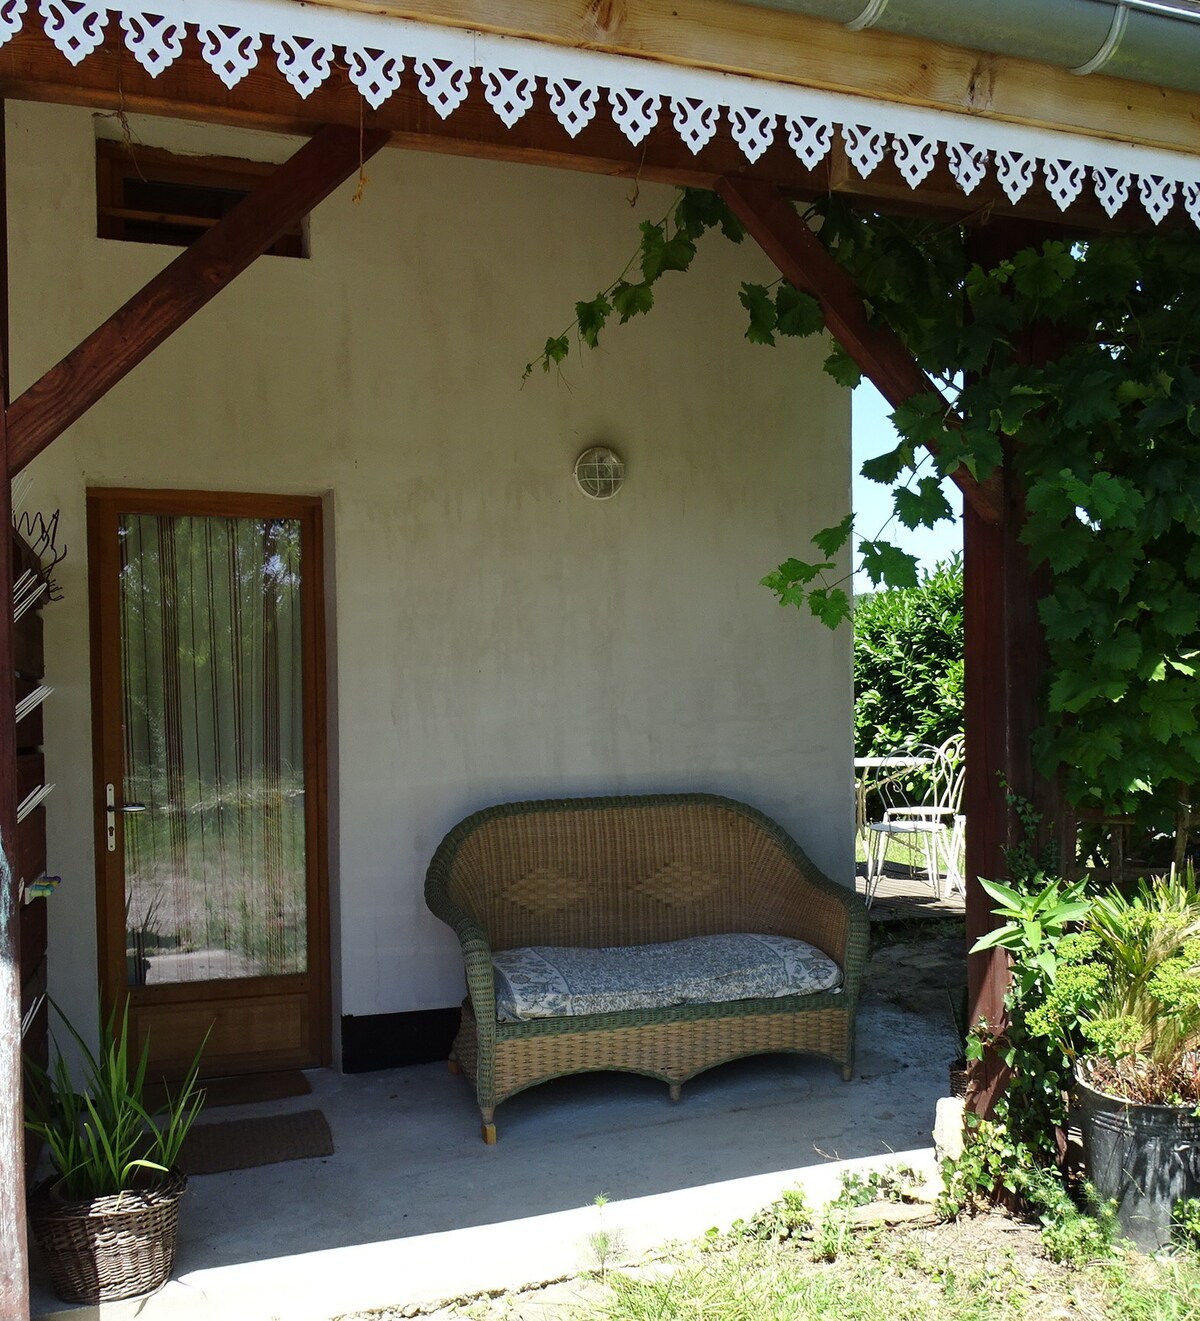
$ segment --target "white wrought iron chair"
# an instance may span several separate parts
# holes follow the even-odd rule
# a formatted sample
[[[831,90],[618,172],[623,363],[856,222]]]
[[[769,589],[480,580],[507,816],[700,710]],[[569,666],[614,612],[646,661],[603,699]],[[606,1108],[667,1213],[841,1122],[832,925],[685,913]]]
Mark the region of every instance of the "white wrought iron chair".
[[[889,843],[894,839],[904,840],[915,852],[918,848],[923,853],[927,875],[936,899],[941,900],[943,874],[950,890],[965,891],[961,862],[965,831],[965,818],[961,811],[964,763],[962,738],[955,736],[937,748],[929,748],[930,762],[927,773],[931,782],[927,800],[919,805],[897,804],[885,806],[883,820],[867,824],[865,902],[870,907],[884,872]]]

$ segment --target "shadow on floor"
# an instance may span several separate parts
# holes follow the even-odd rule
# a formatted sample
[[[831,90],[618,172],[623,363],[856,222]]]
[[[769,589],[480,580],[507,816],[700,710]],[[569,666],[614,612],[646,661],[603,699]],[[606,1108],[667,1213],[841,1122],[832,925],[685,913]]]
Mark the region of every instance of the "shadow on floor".
[[[511,1098],[497,1112],[501,1141],[489,1149],[478,1138],[478,1114],[470,1085],[438,1064],[364,1075],[311,1074],[314,1095],[274,1104],[273,1113],[319,1105],[330,1121],[336,1148],[334,1156],[191,1179],[176,1270],[187,1271],[518,1219],[588,1205],[600,1194],[621,1200],[839,1159],[904,1150],[928,1144],[935,1100],[942,1094],[955,1043],[947,1021],[870,998],[860,1012],[857,1078],[844,1084],[835,1066],[814,1057],[765,1056],[729,1063],[685,1084],[681,1103],[671,1104],[664,1084],[637,1076],[606,1073],[560,1079]]]

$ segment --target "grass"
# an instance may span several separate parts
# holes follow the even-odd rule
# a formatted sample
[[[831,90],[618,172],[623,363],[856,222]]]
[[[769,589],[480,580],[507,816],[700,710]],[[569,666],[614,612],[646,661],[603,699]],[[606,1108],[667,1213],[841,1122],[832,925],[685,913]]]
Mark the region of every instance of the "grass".
[[[899,837],[891,836],[885,840],[885,863],[918,871],[923,874],[925,870],[925,854],[922,846]],[[855,842],[855,859],[858,866],[866,863],[866,851],[862,837],[856,833]]]
[[[1200,1260],[1191,1254],[1160,1261],[1120,1257],[1092,1267],[1060,1267],[990,1241],[976,1250],[940,1245],[936,1235],[892,1230],[849,1237],[834,1261],[818,1261],[810,1245],[789,1243],[723,1242],[717,1249],[687,1251],[644,1277],[610,1274],[604,1296],[575,1314],[590,1321],[807,1321],[835,1317],[842,1321],[1038,1321],[1052,1317],[1076,1317],[1091,1321],[1195,1321],[1200,1317]]]

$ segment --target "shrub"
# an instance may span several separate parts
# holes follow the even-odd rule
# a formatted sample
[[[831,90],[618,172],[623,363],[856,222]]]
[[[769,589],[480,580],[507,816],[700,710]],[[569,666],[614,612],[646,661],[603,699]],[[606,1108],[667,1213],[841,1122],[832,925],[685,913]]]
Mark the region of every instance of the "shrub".
[[[855,746],[857,756],[885,755],[898,746],[922,744],[937,746],[963,729],[963,572],[960,554],[924,573],[917,587],[881,591],[859,598],[854,613]]]

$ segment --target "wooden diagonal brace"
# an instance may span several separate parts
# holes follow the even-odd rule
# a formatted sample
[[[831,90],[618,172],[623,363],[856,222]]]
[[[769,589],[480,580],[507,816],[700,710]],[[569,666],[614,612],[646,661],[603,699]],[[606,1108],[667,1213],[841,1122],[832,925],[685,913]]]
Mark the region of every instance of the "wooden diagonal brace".
[[[922,393],[940,393],[895,333],[888,328],[871,326],[853,278],[839,266],[780,191],[775,186],[733,177],[719,179],[717,192],[790,284],[816,297],[823,308],[826,326],[893,408]],[[990,524],[1002,521],[1003,503],[998,475],[981,484],[961,465],[951,476],[975,510]]]
[[[249,265],[299,219],[314,208],[389,141],[385,131],[326,126],[276,170],[82,342],[12,403],[7,412],[9,476],[15,476],[121,379]]]

